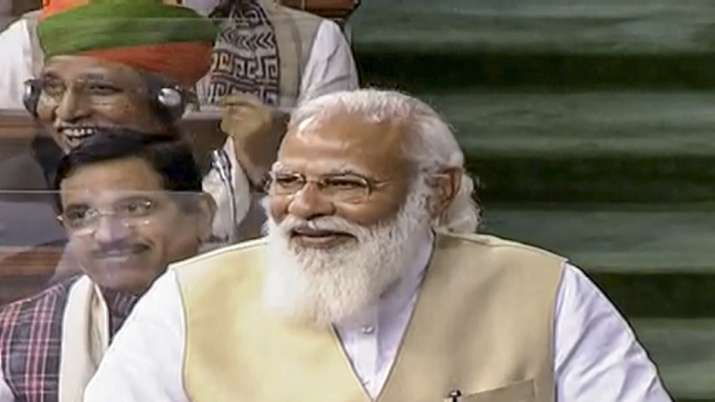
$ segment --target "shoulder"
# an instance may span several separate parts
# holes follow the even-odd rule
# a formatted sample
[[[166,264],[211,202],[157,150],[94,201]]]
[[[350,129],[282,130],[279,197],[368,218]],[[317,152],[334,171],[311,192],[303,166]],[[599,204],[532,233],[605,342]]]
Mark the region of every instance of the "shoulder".
[[[335,23],[313,14],[283,6],[279,4],[275,3],[272,7],[268,9],[269,18],[276,29],[285,28],[292,32],[292,35],[298,35],[302,46],[307,49],[318,39],[319,31],[322,31],[324,26]]]
[[[324,57],[328,57],[334,52],[342,49],[349,50],[349,46],[346,38],[340,27],[334,22],[330,20],[323,19],[316,31],[314,40],[313,49],[321,51]]]
[[[171,266],[170,269],[174,276],[175,285],[182,300],[188,305],[192,304],[191,300],[204,300],[218,297],[225,298],[238,289],[255,285],[259,282],[264,270],[266,255],[265,240],[259,239],[222,248],[193,258]]]
[[[15,301],[4,306],[0,307],[0,317],[5,317],[8,312],[14,310],[35,306],[48,300],[66,297],[72,285],[82,277],[81,275],[77,275],[65,279],[46,288],[36,294],[20,300]]]
[[[4,39],[8,44],[12,44],[18,49],[30,46],[34,35],[40,13],[40,10],[26,13],[19,18],[8,25],[0,34],[0,43]]]
[[[11,328],[23,323],[38,322],[46,322],[55,320],[57,316],[55,313],[62,310],[66,302],[69,291],[72,286],[81,276],[73,276],[53,285],[38,293],[30,297],[13,302],[0,308],[0,335]]]
[[[15,39],[21,35],[29,37],[28,34],[28,22],[29,22],[26,18],[22,17],[12,22],[8,25],[0,33],[0,38],[7,38],[9,41],[11,37]]]
[[[220,248],[171,265],[172,269],[180,279],[184,277],[213,276],[227,270],[236,272],[235,268],[258,264],[262,262],[265,255],[266,239],[257,239]]]
[[[438,232],[436,240],[437,248],[445,250],[457,249],[463,252],[482,252],[497,256],[501,255],[505,256],[512,255],[516,257],[535,258],[551,260],[561,263],[566,262],[565,258],[546,250],[526,244],[490,235],[472,234],[461,234],[442,232]]]
[[[317,25],[326,20],[326,19],[311,13],[289,7],[280,4],[276,2],[270,10],[271,14],[278,15],[282,14],[290,16],[292,19],[297,20],[303,21]]]
[[[566,265],[566,259],[550,252],[530,245],[486,235],[466,235],[447,233],[438,233],[435,240],[435,247],[431,258],[430,267],[433,276],[444,278],[448,281],[455,281],[454,285],[475,294],[484,291],[485,286],[490,294],[517,295],[533,301],[542,300],[552,307],[560,288],[561,280]]]
[[[433,263],[441,267],[448,267],[452,273],[476,278],[484,276],[509,282],[515,282],[527,287],[538,284],[553,286],[558,286],[567,260],[563,257],[533,246],[488,235],[438,233],[435,242],[435,251],[432,258]]]

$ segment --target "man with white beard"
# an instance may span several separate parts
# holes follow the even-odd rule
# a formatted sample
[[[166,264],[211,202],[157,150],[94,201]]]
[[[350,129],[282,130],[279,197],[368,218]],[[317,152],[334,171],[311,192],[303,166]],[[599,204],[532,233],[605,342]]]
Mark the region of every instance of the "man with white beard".
[[[269,217],[267,238],[233,246],[174,265],[143,298],[110,349],[85,395],[88,402],[169,401],[220,402],[335,401],[482,401],[493,402],[538,401],[601,402],[670,401],[655,368],[621,316],[584,274],[564,259],[542,250],[489,236],[474,235],[479,213],[471,198],[473,183],[464,170],[464,157],[450,129],[430,107],[416,99],[395,92],[366,90],[325,95],[295,110],[275,164],[265,204]]]

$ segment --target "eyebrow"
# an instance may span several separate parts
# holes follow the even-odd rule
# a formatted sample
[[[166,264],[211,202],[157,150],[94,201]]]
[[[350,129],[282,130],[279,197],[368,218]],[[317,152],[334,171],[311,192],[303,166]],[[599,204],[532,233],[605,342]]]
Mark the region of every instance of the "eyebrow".
[[[91,80],[109,80],[105,74],[99,73],[95,73],[91,72],[89,73],[85,73],[81,74],[74,79]],[[50,70],[42,73],[41,77],[45,79],[55,79],[64,80],[54,71]]]
[[[120,203],[129,201],[142,200],[147,200],[159,203],[160,201],[159,197],[151,196],[160,193],[164,193],[161,191],[140,191],[122,190],[122,196],[114,200],[111,200],[111,204],[114,205]],[[66,209],[73,207],[93,207],[90,201],[79,200],[64,207]]]
[[[358,176],[366,178],[368,176],[364,174],[351,169],[340,169],[338,170],[333,170],[329,171],[325,174],[324,175],[334,176],[341,175],[351,175]]]
[[[363,177],[368,177],[367,175],[350,168],[342,168],[340,169],[332,169],[320,174],[319,176],[324,176],[347,175],[353,175]],[[293,169],[287,167],[283,166],[276,169],[275,174],[290,174],[301,173]]]
[[[73,203],[66,206],[62,206],[62,213],[69,211],[76,210],[87,209],[92,208],[86,203]]]
[[[44,79],[60,79],[60,78],[55,72],[51,71],[46,71],[41,74],[41,78]]]

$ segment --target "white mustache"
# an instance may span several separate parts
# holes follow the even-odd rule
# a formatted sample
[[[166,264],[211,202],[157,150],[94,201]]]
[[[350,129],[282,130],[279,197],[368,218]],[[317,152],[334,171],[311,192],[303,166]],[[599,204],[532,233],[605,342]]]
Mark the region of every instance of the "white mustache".
[[[333,216],[329,217],[323,217],[310,220],[301,219],[294,216],[286,216],[282,222],[278,225],[278,229],[285,234],[289,234],[294,230],[300,228],[306,228],[318,231],[324,231],[343,232],[359,238],[367,229],[357,224],[352,223],[342,218]]]

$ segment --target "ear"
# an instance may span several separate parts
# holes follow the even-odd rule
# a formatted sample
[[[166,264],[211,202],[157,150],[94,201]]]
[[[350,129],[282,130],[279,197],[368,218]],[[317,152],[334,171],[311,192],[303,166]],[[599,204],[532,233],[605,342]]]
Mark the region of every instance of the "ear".
[[[427,179],[427,184],[434,190],[428,201],[428,209],[432,219],[436,219],[440,217],[449,206],[459,192],[461,184],[461,180],[463,173],[463,168],[451,167],[442,170],[434,174],[429,175]]]
[[[217,207],[216,203],[212,196],[206,193],[201,193],[197,202],[197,222],[196,220],[197,228],[197,236],[201,243],[204,243],[209,240],[212,234],[213,220],[216,213]]]

